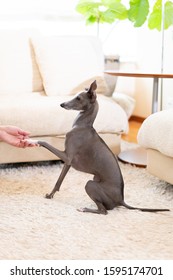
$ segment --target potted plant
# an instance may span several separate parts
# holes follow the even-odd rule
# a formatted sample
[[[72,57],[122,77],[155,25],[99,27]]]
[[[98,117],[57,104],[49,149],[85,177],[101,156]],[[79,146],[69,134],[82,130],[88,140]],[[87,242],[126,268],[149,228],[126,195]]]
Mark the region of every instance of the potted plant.
[[[140,27],[146,24],[150,30],[157,29],[155,30],[161,31],[161,39],[162,43],[161,48],[161,73],[163,72],[164,56],[164,31],[173,25],[173,1],[169,0],[155,0],[151,1],[147,0],[130,0],[126,2],[126,6],[124,3],[126,1],[119,0],[79,0],[76,7],[76,11],[83,15],[87,24],[92,24],[97,23],[97,36],[99,36],[99,28],[100,24],[107,23],[113,24],[115,21],[124,20],[128,20],[132,23],[135,28]],[[161,83],[161,108],[162,106],[162,85]]]
[[[97,23],[98,27],[98,33],[99,31],[99,25],[103,23],[112,23],[118,20],[128,20],[133,23],[134,27],[138,27],[142,26],[147,21],[149,29],[156,29],[160,31],[162,28],[162,24],[163,22],[164,29],[168,29],[173,23],[173,2],[169,0],[156,0],[151,5],[151,1],[147,0],[131,0],[127,1],[129,6],[127,8],[122,2],[122,0],[79,0],[75,10],[84,16],[87,24],[92,24]]]

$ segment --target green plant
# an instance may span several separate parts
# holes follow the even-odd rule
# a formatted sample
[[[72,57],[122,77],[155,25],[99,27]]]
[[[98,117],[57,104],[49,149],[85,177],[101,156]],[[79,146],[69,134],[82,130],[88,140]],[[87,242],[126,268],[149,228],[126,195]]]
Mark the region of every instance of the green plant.
[[[117,20],[124,20],[128,19],[129,21],[133,23],[134,27],[139,27],[143,25],[147,21],[149,29],[156,29],[160,31],[162,27],[162,21],[163,15],[164,17],[164,29],[168,29],[173,23],[173,2],[169,0],[168,1],[160,0],[155,0],[154,5],[148,0],[132,0],[128,1],[128,9],[123,3],[122,5],[122,0],[79,0],[75,10],[84,16],[87,24],[91,24],[98,23],[98,27],[100,23],[112,23]],[[163,4],[164,2],[164,15],[162,13]]]

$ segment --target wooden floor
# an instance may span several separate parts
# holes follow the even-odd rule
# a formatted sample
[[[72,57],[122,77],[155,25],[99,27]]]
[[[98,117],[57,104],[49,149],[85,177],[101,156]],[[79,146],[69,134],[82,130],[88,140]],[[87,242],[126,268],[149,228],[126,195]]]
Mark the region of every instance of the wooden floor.
[[[131,142],[137,143],[137,134],[140,127],[142,123],[142,121],[140,121],[130,120],[129,123],[129,131],[128,135],[122,135],[122,139],[126,141]]]

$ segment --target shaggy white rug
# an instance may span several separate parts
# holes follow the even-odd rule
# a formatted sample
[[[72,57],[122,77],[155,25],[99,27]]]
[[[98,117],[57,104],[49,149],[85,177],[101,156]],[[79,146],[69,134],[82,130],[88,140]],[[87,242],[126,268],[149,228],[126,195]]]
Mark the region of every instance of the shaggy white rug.
[[[173,186],[161,181],[153,176],[149,175],[145,169],[137,168],[127,164],[120,163],[125,183],[125,199],[128,204],[135,206],[153,208],[170,208],[172,212],[154,213],[147,213],[129,210],[122,207],[109,211],[107,216],[94,214],[78,212],[76,209],[82,207],[95,207],[95,205],[85,192],[84,186],[91,177],[90,175],[81,173],[71,169],[67,175],[61,187],[60,192],[56,194],[53,200],[48,200],[44,198],[45,194],[51,191],[59,175],[62,165],[57,163],[51,164],[46,164],[40,165],[23,165],[23,166],[0,168],[0,259],[4,259],[23,260],[28,259],[47,260],[51,259],[66,260],[77,260],[81,259],[85,260],[138,259],[173,259]]]

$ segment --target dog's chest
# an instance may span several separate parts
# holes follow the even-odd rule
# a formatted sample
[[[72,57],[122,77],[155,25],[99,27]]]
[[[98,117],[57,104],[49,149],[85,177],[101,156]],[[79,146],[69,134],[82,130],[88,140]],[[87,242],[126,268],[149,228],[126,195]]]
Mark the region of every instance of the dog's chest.
[[[82,148],[84,151],[87,147],[88,148],[92,146],[90,144],[93,139],[95,135],[94,131],[92,129],[82,128],[80,129],[74,129],[72,130],[66,135],[66,139],[65,143],[66,149],[74,150],[76,152],[80,149]]]
[[[67,154],[72,158],[72,165],[75,169],[86,172],[90,172],[91,171],[89,167],[91,165],[90,161],[92,160],[93,151],[92,146],[93,140],[97,135],[94,130],[95,129],[89,129],[83,128],[85,129],[75,129],[67,133],[65,146]]]

